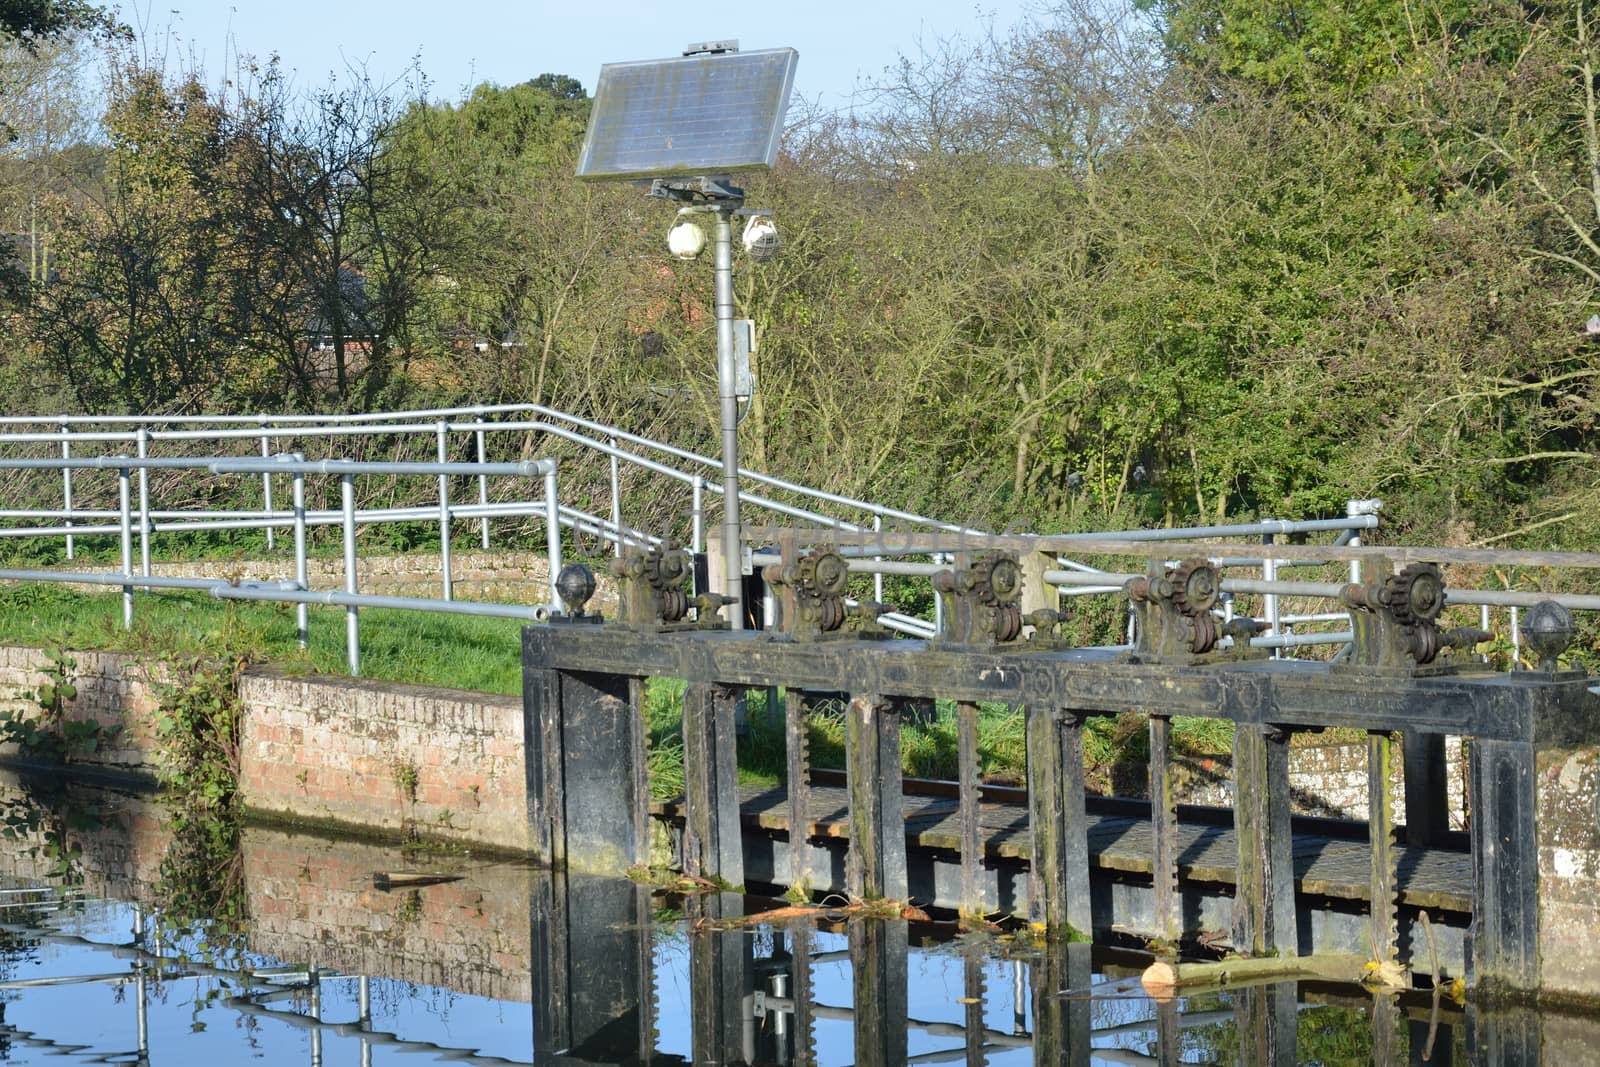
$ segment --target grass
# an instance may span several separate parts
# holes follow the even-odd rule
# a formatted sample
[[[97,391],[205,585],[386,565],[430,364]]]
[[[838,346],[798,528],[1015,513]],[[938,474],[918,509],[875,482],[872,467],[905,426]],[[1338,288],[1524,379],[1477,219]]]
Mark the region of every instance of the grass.
[[[314,606],[309,609],[309,647],[301,651],[296,642],[294,608],[290,605],[220,601],[194,591],[161,591],[136,594],[133,629],[122,629],[120,593],[82,593],[51,586],[28,584],[0,588],[0,640],[9,644],[132,652],[155,655],[194,655],[225,648],[246,650],[295,671],[346,673],[344,610]],[[366,608],[361,613],[362,674],[371,678],[509,694],[521,692],[520,623],[516,620],[437,615]]]

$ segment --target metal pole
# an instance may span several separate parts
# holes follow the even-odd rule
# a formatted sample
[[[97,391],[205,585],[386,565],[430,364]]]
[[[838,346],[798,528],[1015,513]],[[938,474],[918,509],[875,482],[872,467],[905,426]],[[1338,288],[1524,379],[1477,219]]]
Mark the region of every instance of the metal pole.
[[[478,429],[475,433],[475,441],[477,461],[480,465],[486,462],[486,442],[484,430]],[[486,551],[490,548],[490,534],[489,519],[486,514],[480,521],[481,548]],[[478,477],[480,506],[488,507],[487,476],[480,473]]]
[[[557,587],[557,581],[562,565],[559,505],[558,496],[558,476],[556,468],[544,474],[544,485],[547,531],[547,550],[549,581],[552,599],[551,604],[561,604],[561,599]]]
[[[73,472],[71,467],[63,467],[64,510],[67,514],[65,525],[72,526],[71,515],[73,511]],[[61,455],[64,460],[71,458],[71,448],[66,436],[70,431],[70,423],[64,422],[60,426],[63,437],[61,443]],[[66,558],[72,561],[75,557],[75,540],[73,535],[69,533],[65,537]]]
[[[294,515],[294,527],[293,532],[296,575],[296,580],[303,590],[308,588],[307,535],[305,499],[305,474],[297,470],[292,477],[292,500]],[[302,603],[296,605],[297,642],[302,649],[308,646],[308,607]],[[297,453],[293,455],[296,462],[303,462],[304,454]]]
[[[310,994],[310,1017],[319,1023],[322,1017],[321,1002],[320,971],[314,963],[310,969],[308,985]],[[323,1061],[322,1030],[320,1026],[312,1028],[310,1035],[310,1067],[321,1067]]]
[[[1512,660],[1509,670],[1514,671],[1520,669],[1520,646],[1519,608],[1513,606],[1510,610],[1510,625],[1513,653]]]
[[[874,574],[874,600],[880,603],[884,601],[883,574],[879,572]],[[875,533],[881,533],[882,527],[882,515],[876,512],[873,517],[873,529]],[[874,561],[882,562],[882,556],[875,556]]]
[[[125,467],[118,470],[119,492],[120,542],[121,548],[122,570],[124,575],[132,575],[132,553],[130,487],[130,470]],[[123,588],[123,613],[124,629],[131,629],[133,614],[133,586],[124,583]]]
[[[449,492],[448,475],[440,474],[438,478],[442,596],[445,601],[453,601],[452,561],[450,537]],[[437,426],[437,458],[439,463],[448,462],[448,423],[440,421]]]
[[[614,451],[609,458],[610,471],[611,515],[613,530],[613,554],[619,558],[622,554],[620,486],[619,461]],[[620,446],[617,438],[613,436],[609,440],[610,447],[615,450]]]
[[[692,481],[692,510],[691,551],[696,554],[704,551],[704,499],[705,481],[703,477],[696,475]]]
[[[353,594],[357,593],[355,508],[354,499],[354,475],[346,474],[341,477],[341,499],[343,515],[345,586],[345,593]],[[360,676],[359,633],[359,608],[351,605],[346,607],[347,660],[351,676]]]
[[[141,574],[147,577],[151,574],[150,544],[148,468],[140,466],[138,474]],[[149,430],[142,425],[137,432],[137,458],[146,459],[149,436]]]
[[[370,990],[370,976],[363,975],[358,978],[358,1028],[364,1032],[371,1027]],[[372,1067],[372,1048],[371,1041],[363,1035],[360,1040],[361,1052],[360,1059],[361,1067]]]
[[[715,305],[721,422],[723,498],[722,546],[724,559],[725,596],[733,598],[727,614],[732,630],[744,629],[742,545],[738,475],[738,408],[734,346],[731,207],[724,205],[715,210],[714,253]]]
[[[273,510],[272,481],[272,474],[263,472],[262,476],[264,513],[267,523],[265,530],[267,550],[272,550],[275,546],[275,536],[274,529],[271,523],[271,514]],[[263,435],[260,439],[260,454],[263,459],[270,458],[269,436]],[[265,417],[261,415],[261,424],[263,429],[269,427]]]
[[[1264,596],[1266,620],[1268,624],[1267,635],[1272,636],[1280,636],[1280,621],[1279,600],[1276,593],[1269,593]],[[1263,580],[1269,582],[1276,581],[1277,559],[1263,559],[1262,564]],[[1264,543],[1271,544],[1271,534],[1264,538]],[[1274,655],[1278,654],[1275,650]]]

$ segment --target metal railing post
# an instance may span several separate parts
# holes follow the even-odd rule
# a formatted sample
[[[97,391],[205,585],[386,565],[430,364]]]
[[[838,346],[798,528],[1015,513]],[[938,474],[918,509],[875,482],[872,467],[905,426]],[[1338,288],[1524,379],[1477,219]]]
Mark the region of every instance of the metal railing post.
[[[549,581],[553,605],[561,603],[556,583],[562,566],[562,559],[558,494],[558,477],[556,461],[551,459],[551,468],[544,476],[544,486],[547,532],[547,549]]]
[[[118,468],[120,535],[122,570],[124,576],[131,576],[133,570],[132,555],[130,475],[129,467]],[[125,629],[131,629],[133,614],[133,587],[130,583],[122,586],[123,600],[123,620]]]
[[[1510,627],[1513,653],[1509,671],[1517,671],[1520,666],[1520,650],[1521,646],[1519,620],[1519,609],[1514,606],[1510,608]]]
[[[1266,620],[1268,624],[1267,635],[1275,637],[1280,636],[1280,612],[1279,599],[1277,593],[1266,593],[1264,599]],[[1275,581],[1277,576],[1277,560],[1273,558],[1262,559],[1262,576],[1264,581]],[[1269,545],[1274,544],[1274,537],[1270,534],[1263,536],[1263,543]],[[1281,650],[1275,647],[1273,651],[1274,658],[1281,656]]]
[[[448,475],[441,474],[438,478],[442,597],[446,601],[453,601],[452,557],[450,535],[449,485]],[[440,421],[437,427],[437,458],[440,463],[448,462],[448,422]]]
[[[64,467],[62,472],[63,476],[63,498],[66,515],[65,526],[72,527],[73,499],[73,472],[71,467]],[[66,435],[70,434],[70,424],[64,421],[60,424],[63,437],[61,444],[61,455],[64,460],[71,460],[71,447]],[[68,533],[65,538],[66,559],[71,560],[75,559],[75,540],[72,534]]]
[[[141,575],[147,577],[151,574],[151,551],[150,540],[148,468],[141,466],[138,474]],[[140,459],[147,458],[149,435],[147,427],[140,425],[137,435],[137,454]]]
[[[476,454],[478,463],[482,464],[486,462],[486,446],[485,431],[481,428],[475,431]],[[480,520],[481,548],[486,551],[490,549],[490,523],[486,513]],[[480,473],[478,477],[479,489],[479,504],[486,508],[488,504],[487,476]]]
[[[345,593],[357,594],[355,505],[354,492],[354,475],[344,473],[341,477],[341,498],[344,540]],[[349,604],[346,609],[347,662],[351,676],[360,676],[359,629],[359,608]]]
[[[613,528],[613,554],[619,558],[622,554],[620,484],[619,459],[614,451],[609,456],[611,500],[611,516]],[[610,447],[615,450],[619,447],[618,439],[614,436],[609,439]]]
[[[874,600],[881,604],[884,599],[883,574],[877,572],[874,576]],[[873,533],[881,533],[882,527],[882,518],[881,513],[874,513],[873,520]],[[884,557],[876,556],[874,560],[881,562]]]
[[[264,516],[266,520],[265,537],[267,550],[272,550],[275,546],[275,535],[272,523],[273,502],[272,487],[272,477],[270,473],[262,473]],[[270,457],[269,436],[263,435],[260,439],[260,455],[264,460]],[[266,417],[261,415],[261,425],[264,430],[268,425]]]
[[[702,476],[697,475],[692,479],[691,550],[695,555],[704,551],[704,502],[705,480]]]
[[[292,477],[292,502],[294,514],[293,532],[296,580],[303,591],[308,587],[307,535],[305,500],[305,476],[303,471],[296,470]],[[297,603],[296,608],[297,642],[302,649],[308,647],[308,606],[304,603]],[[296,463],[305,461],[303,453],[295,453],[292,457]]]

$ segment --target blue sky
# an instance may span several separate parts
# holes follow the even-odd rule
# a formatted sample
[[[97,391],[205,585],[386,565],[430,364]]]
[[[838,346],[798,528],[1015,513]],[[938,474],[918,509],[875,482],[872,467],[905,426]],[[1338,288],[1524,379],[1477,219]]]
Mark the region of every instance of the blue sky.
[[[602,62],[675,56],[690,41],[736,37],[744,49],[790,46],[800,51],[796,91],[831,108],[846,106],[859,77],[877,75],[901,53],[915,53],[918,37],[980,36],[991,21],[1001,31],[1018,22],[1031,0],[870,0],[852,3],[835,0],[797,0],[727,5],[728,14],[708,13],[718,5],[632,2],[628,0],[566,0],[562,3],[495,0],[140,0],[120,4],[122,18],[153,42],[168,41],[166,53],[196,60],[212,82],[231,66],[236,51],[262,59],[277,53],[302,86],[324,84],[332,71],[342,75],[351,64],[364,64],[376,81],[388,82],[402,75],[414,56],[430,80],[433,97],[454,98],[466,87],[487,80],[511,85],[545,72],[572,74],[592,91]]]

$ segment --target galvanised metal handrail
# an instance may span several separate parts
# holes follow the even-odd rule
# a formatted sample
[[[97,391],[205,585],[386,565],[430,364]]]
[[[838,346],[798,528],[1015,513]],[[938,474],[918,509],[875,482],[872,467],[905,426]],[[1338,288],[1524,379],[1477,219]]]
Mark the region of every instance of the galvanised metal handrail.
[[[606,518],[560,506],[557,522],[603,538],[619,555],[626,544],[656,544],[663,538],[626,526],[621,515],[620,469],[623,465],[690,487],[691,549],[705,547],[705,490],[721,494],[724,486],[699,471],[721,469],[717,459],[538,404],[503,404],[332,415],[100,416],[0,416],[0,427],[25,427],[0,433],[0,445],[58,444],[61,459],[21,458],[0,462],[0,469],[61,469],[63,480],[63,508],[0,509],[0,520],[59,520],[59,525],[0,528],[0,536],[64,536],[69,560],[73,558],[75,537],[121,531],[107,522],[121,511],[74,508],[72,473],[84,469],[130,469],[138,472],[141,574],[149,575],[151,534],[177,531],[261,528],[271,549],[276,530],[298,524],[307,527],[342,523],[342,510],[287,511],[274,507],[273,478],[288,473],[284,457],[272,455],[273,442],[287,438],[349,439],[378,435],[433,435],[437,440],[437,464],[412,466],[410,474],[426,469],[439,478],[439,504],[359,510],[359,522],[437,520],[440,528],[442,599],[453,602],[450,525],[453,520],[478,518],[483,548],[490,547],[490,519],[541,514],[542,501],[490,503],[487,485],[496,465],[484,462],[488,432],[541,433],[607,459],[610,470],[610,516]],[[244,440],[260,445],[261,458],[212,458],[202,465],[211,473],[259,475],[263,489],[263,509],[154,509],[149,501],[149,470],[194,468],[197,457],[161,458],[147,456],[151,444],[160,442],[221,443]],[[933,532],[984,537],[987,532],[803,485],[742,468],[745,481],[799,497],[811,506],[798,506],[762,493],[741,494],[743,501],[789,519],[855,533],[884,530],[886,520]],[[1341,544],[1376,526],[1375,502],[1352,502],[1348,517],[1328,520],[1281,521],[1163,530],[1135,530],[1064,537],[1166,540],[1339,531]],[[933,623],[893,613],[883,617],[888,625],[912,636],[931,636],[941,625],[936,597]],[[453,475],[476,476],[480,493],[477,505],[451,502],[447,479]],[[137,457],[73,457],[72,446],[86,444],[134,444]],[[448,463],[449,439],[460,432],[474,435],[478,463]],[[856,568],[874,574],[874,597],[883,600],[883,576],[896,570],[876,549],[877,568],[862,560]],[[870,526],[817,509],[824,507],[869,515]],[[1268,594],[1269,638],[1277,638],[1276,595]],[[1091,574],[1097,570],[1063,557],[1059,565]]]
[[[203,589],[219,599],[271,601],[296,604],[298,641],[304,647],[308,639],[307,604],[343,605],[346,615],[347,662],[351,675],[360,674],[359,608],[370,607],[521,618],[532,622],[548,616],[550,605],[516,605],[455,602],[447,587],[444,599],[362,595],[357,589],[356,532],[358,524],[413,517],[422,509],[355,509],[354,479],[358,476],[438,476],[445,494],[435,515],[446,530],[453,515],[444,480],[454,475],[542,479],[544,497],[517,510],[526,514],[541,513],[545,521],[551,604],[557,603],[556,578],[561,566],[561,525],[605,531],[604,521],[559,504],[558,461],[549,459],[504,463],[307,461],[299,454],[262,459],[102,457],[0,459],[0,469],[114,469],[120,490],[117,527],[64,527],[79,534],[117,533],[121,546],[121,572],[113,574],[85,574],[40,570],[0,569],[0,579],[112,585],[123,588],[123,626],[132,627],[135,588]],[[279,474],[292,478],[294,508],[286,517],[294,532],[296,577],[291,581],[235,583],[219,579],[189,579],[150,575],[149,539],[153,528],[144,484],[138,514],[144,573],[134,574],[132,555],[134,518],[130,487],[133,472],[153,469],[195,470],[225,475]],[[305,476],[333,476],[340,480],[341,508],[337,516],[343,530],[344,592],[309,590],[306,532],[314,517],[305,510]],[[0,531],[8,536],[51,536],[58,528],[23,527]],[[227,524],[259,526],[273,518],[219,520]],[[318,513],[317,521],[330,522],[330,513]],[[448,575],[448,540],[443,562]]]

